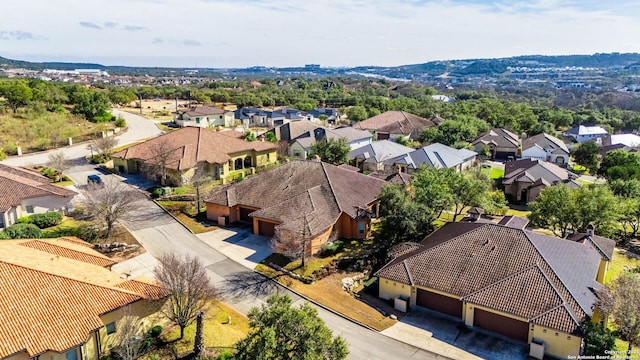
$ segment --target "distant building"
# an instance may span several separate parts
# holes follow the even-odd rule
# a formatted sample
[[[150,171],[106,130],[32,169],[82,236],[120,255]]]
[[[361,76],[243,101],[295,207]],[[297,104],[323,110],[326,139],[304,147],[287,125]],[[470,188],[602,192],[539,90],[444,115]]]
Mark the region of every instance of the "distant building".
[[[197,106],[186,110],[180,110],[176,112],[175,121],[176,124],[181,127],[209,127],[218,126],[229,127],[234,125],[234,113],[217,107],[207,106]]]
[[[580,143],[588,141],[592,141],[601,142],[597,139],[600,139],[604,137],[608,134],[607,130],[599,126],[588,126],[580,125],[571,129],[570,129],[563,133],[563,135],[572,138],[576,142]]]

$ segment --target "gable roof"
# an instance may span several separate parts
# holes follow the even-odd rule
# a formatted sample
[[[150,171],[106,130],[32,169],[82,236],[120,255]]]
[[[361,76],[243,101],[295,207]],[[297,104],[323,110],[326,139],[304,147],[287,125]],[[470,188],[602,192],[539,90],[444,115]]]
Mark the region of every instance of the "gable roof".
[[[614,240],[610,239],[600,236],[592,234],[582,233],[573,233],[566,238],[569,240],[574,241],[586,244],[591,246],[597,250],[601,255],[604,260],[611,261],[615,247],[616,242]]]
[[[99,265],[94,264],[96,258],[103,258],[102,254],[90,250],[77,239],[71,238],[53,239],[3,240],[0,245],[0,318],[0,359],[21,352],[25,352],[32,358],[47,351],[64,352],[85,342],[92,331],[104,326],[99,316],[144,298],[158,298],[166,296],[165,290],[149,281],[147,287],[160,288],[153,295],[149,292],[145,293],[137,292],[142,287],[132,287],[125,284],[134,280],[126,281],[116,274]],[[59,248],[64,248],[70,252],[61,255],[60,249],[49,247],[35,248],[31,246],[34,242],[48,243]]]
[[[403,155],[407,155],[415,150],[413,149],[390,140],[383,140],[381,141],[377,141],[359,148],[350,151],[348,155],[350,160],[359,159],[369,163],[380,163]]]
[[[280,140],[290,141],[306,133],[313,132],[319,125],[311,121],[307,120],[301,120],[299,121],[289,122],[275,127],[268,131],[274,133],[279,141]]]
[[[519,146],[519,136],[505,129],[499,128],[494,128],[483,134],[477,138],[471,144],[475,145],[481,144],[486,145],[492,144],[496,146],[496,147],[511,148],[517,149]]]
[[[199,106],[193,107],[187,110],[180,110],[175,113],[180,115],[185,114],[190,117],[201,116],[216,115],[220,115],[230,111],[227,111],[217,107],[203,105]]]
[[[565,182],[573,179],[577,177],[572,173],[552,163],[538,159],[522,159],[515,161],[510,161],[505,164],[505,172],[503,184],[507,185],[516,182],[528,182],[534,184],[543,184],[547,186],[553,185],[559,182]]]
[[[629,147],[636,147],[640,146],[640,136],[633,134],[612,134],[609,141],[610,145],[622,144]]]
[[[394,259],[377,271],[375,275],[407,284],[425,287],[458,296],[464,300],[509,313],[549,327],[571,333],[579,332],[579,322],[593,311],[591,307],[595,301],[594,290],[602,286],[595,281],[601,256],[591,247],[578,243],[535,233],[528,230],[514,228],[492,223],[448,223],[424,239],[418,248]],[[569,317],[556,308],[565,303]],[[546,313],[552,310],[560,312],[552,317]]]
[[[0,212],[4,212],[10,208],[19,205],[25,199],[46,196],[52,196],[62,198],[70,198],[76,195],[75,192],[66,188],[57,186],[51,184],[51,180],[37,172],[27,169],[0,164]]]
[[[329,164],[312,161],[293,161],[277,168],[263,172],[241,182],[216,188],[206,202],[230,207],[240,205],[259,208],[250,215],[279,222],[287,228],[304,229],[306,222],[311,229],[311,235],[317,235],[335,222],[343,212],[353,218],[357,217],[359,208],[365,208],[376,199],[381,189],[385,185],[384,181]]]
[[[565,132],[565,134],[568,134],[576,136],[579,135],[604,135],[608,134],[607,130],[599,126],[588,126],[580,125],[578,126],[570,129]]]
[[[477,153],[473,151],[465,149],[457,149],[438,143],[433,143],[403,156],[387,161],[394,164],[406,164],[413,169],[417,169],[423,164],[439,169],[440,168],[453,168],[470,160],[477,156]]]
[[[193,168],[198,162],[206,162],[212,164],[224,164],[230,159],[230,155],[248,151],[263,151],[276,150],[277,146],[271,142],[259,141],[250,142],[237,138],[233,131],[218,131],[197,127],[186,127],[162,135],[113,154],[111,157],[125,159],[135,159],[144,161],[149,160],[156,156],[158,147],[167,146],[173,150],[173,155],[167,165],[168,169],[183,170]]]
[[[551,135],[545,133],[541,133],[536,135],[526,138],[522,140],[522,149],[523,151],[535,146],[537,146],[543,149],[551,149],[553,153],[556,151],[560,151],[564,153],[569,154],[569,150],[565,143],[561,140]]]
[[[435,124],[430,120],[402,111],[397,111],[388,111],[359,122],[353,125],[354,129],[368,130],[378,132],[386,132],[390,134],[402,135],[410,137],[412,139],[417,139],[421,132],[426,128],[435,126]]]
[[[294,140],[300,144],[303,148],[308,149],[312,147],[316,142],[325,139],[329,140],[330,139],[337,140],[344,138],[349,145],[352,142],[371,138],[372,136],[369,131],[355,129],[351,127],[347,127],[332,129],[325,128],[317,125],[316,128],[311,131],[306,132],[300,135],[296,138]]]

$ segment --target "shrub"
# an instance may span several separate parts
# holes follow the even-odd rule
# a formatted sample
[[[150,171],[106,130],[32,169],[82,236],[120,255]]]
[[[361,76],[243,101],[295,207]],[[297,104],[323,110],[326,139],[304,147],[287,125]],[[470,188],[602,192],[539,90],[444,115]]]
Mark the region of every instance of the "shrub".
[[[32,224],[15,224],[6,228],[4,231],[11,239],[30,238],[42,238],[42,231],[36,226]]]
[[[47,213],[34,214],[30,216],[30,223],[35,224],[38,228],[42,229],[58,225],[62,220],[62,214],[58,212],[45,212]]]
[[[162,196],[163,195],[163,191],[162,188],[157,188],[155,189],[154,189],[151,195],[152,198],[156,199]]]
[[[31,218],[28,216],[21,216],[23,217],[19,217],[16,221],[16,223],[23,224],[27,224],[31,223]]]
[[[322,256],[323,256],[327,257],[335,254],[340,252],[343,248],[345,243],[341,240],[336,240],[331,243],[325,244],[322,248]]]
[[[150,329],[149,334],[154,338],[155,338],[159,337],[162,332],[163,328],[161,327],[163,326],[157,325]]]
[[[97,115],[93,117],[93,122],[100,123],[107,122],[115,120],[115,116],[108,112],[104,112],[102,113]]]
[[[98,239],[99,233],[99,229],[95,226],[91,224],[81,224],[76,230],[75,236],[81,239],[90,243],[94,242]]]
[[[7,240],[12,238],[4,231],[0,231],[0,240]]]
[[[17,145],[14,143],[10,141],[6,143],[4,147],[4,151],[8,154],[13,155],[17,155]]]
[[[1,149],[0,150],[0,161],[5,160],[7,156],[5,152]]]
[[[115,122],[115,126],[122,128],[126,127],[126,120],[124,118],[120,117],[119,116]]]

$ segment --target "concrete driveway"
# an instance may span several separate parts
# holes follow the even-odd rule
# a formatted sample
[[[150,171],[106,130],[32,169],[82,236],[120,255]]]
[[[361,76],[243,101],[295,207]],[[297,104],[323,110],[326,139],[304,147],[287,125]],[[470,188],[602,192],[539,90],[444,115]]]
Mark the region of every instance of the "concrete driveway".
[[[472,330],[461,326],[461,320],[420,307],[413,307],[407,315],[398,323],[390,328],[383,331],[382,333],[421,348],[439,353],[455,359],[475,360],[480,359],[503,360],[523,360],[527,358],[529,345],[496,335],[489,334],[481,330]]]
[[[213,231],[197,234],[198,238],[210,246],[214,248],[233,260],[250,269],[254,269],[258,263],[267,257],[272,253],[270,245],[270,238],[264,236],[254,235],[249,228],[220,228]]]

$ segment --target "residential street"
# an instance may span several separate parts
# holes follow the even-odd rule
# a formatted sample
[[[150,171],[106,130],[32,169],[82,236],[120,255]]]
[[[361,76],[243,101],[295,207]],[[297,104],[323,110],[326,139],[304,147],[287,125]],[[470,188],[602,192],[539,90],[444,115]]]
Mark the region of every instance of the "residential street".
[[[122,116],[126,121],[129,129],[123,134],[117,136],[119,146],[131,143],[139,140],[157,136],[163,132],[150,120],[138,115],[114,109],[111,111],[116,116]],[[9,157],[0,163],[8,165],[24,166],[27,165],[39,165],[46,164],[49,160],[49,154],[57,152],[63,152],[69,159],[76,160],[81,158],[80,163],[85,162],[81,159],[90,155],[91,151],[87,143],[83,143],[59,149],[23,155],[24,156],[13,156]]]

